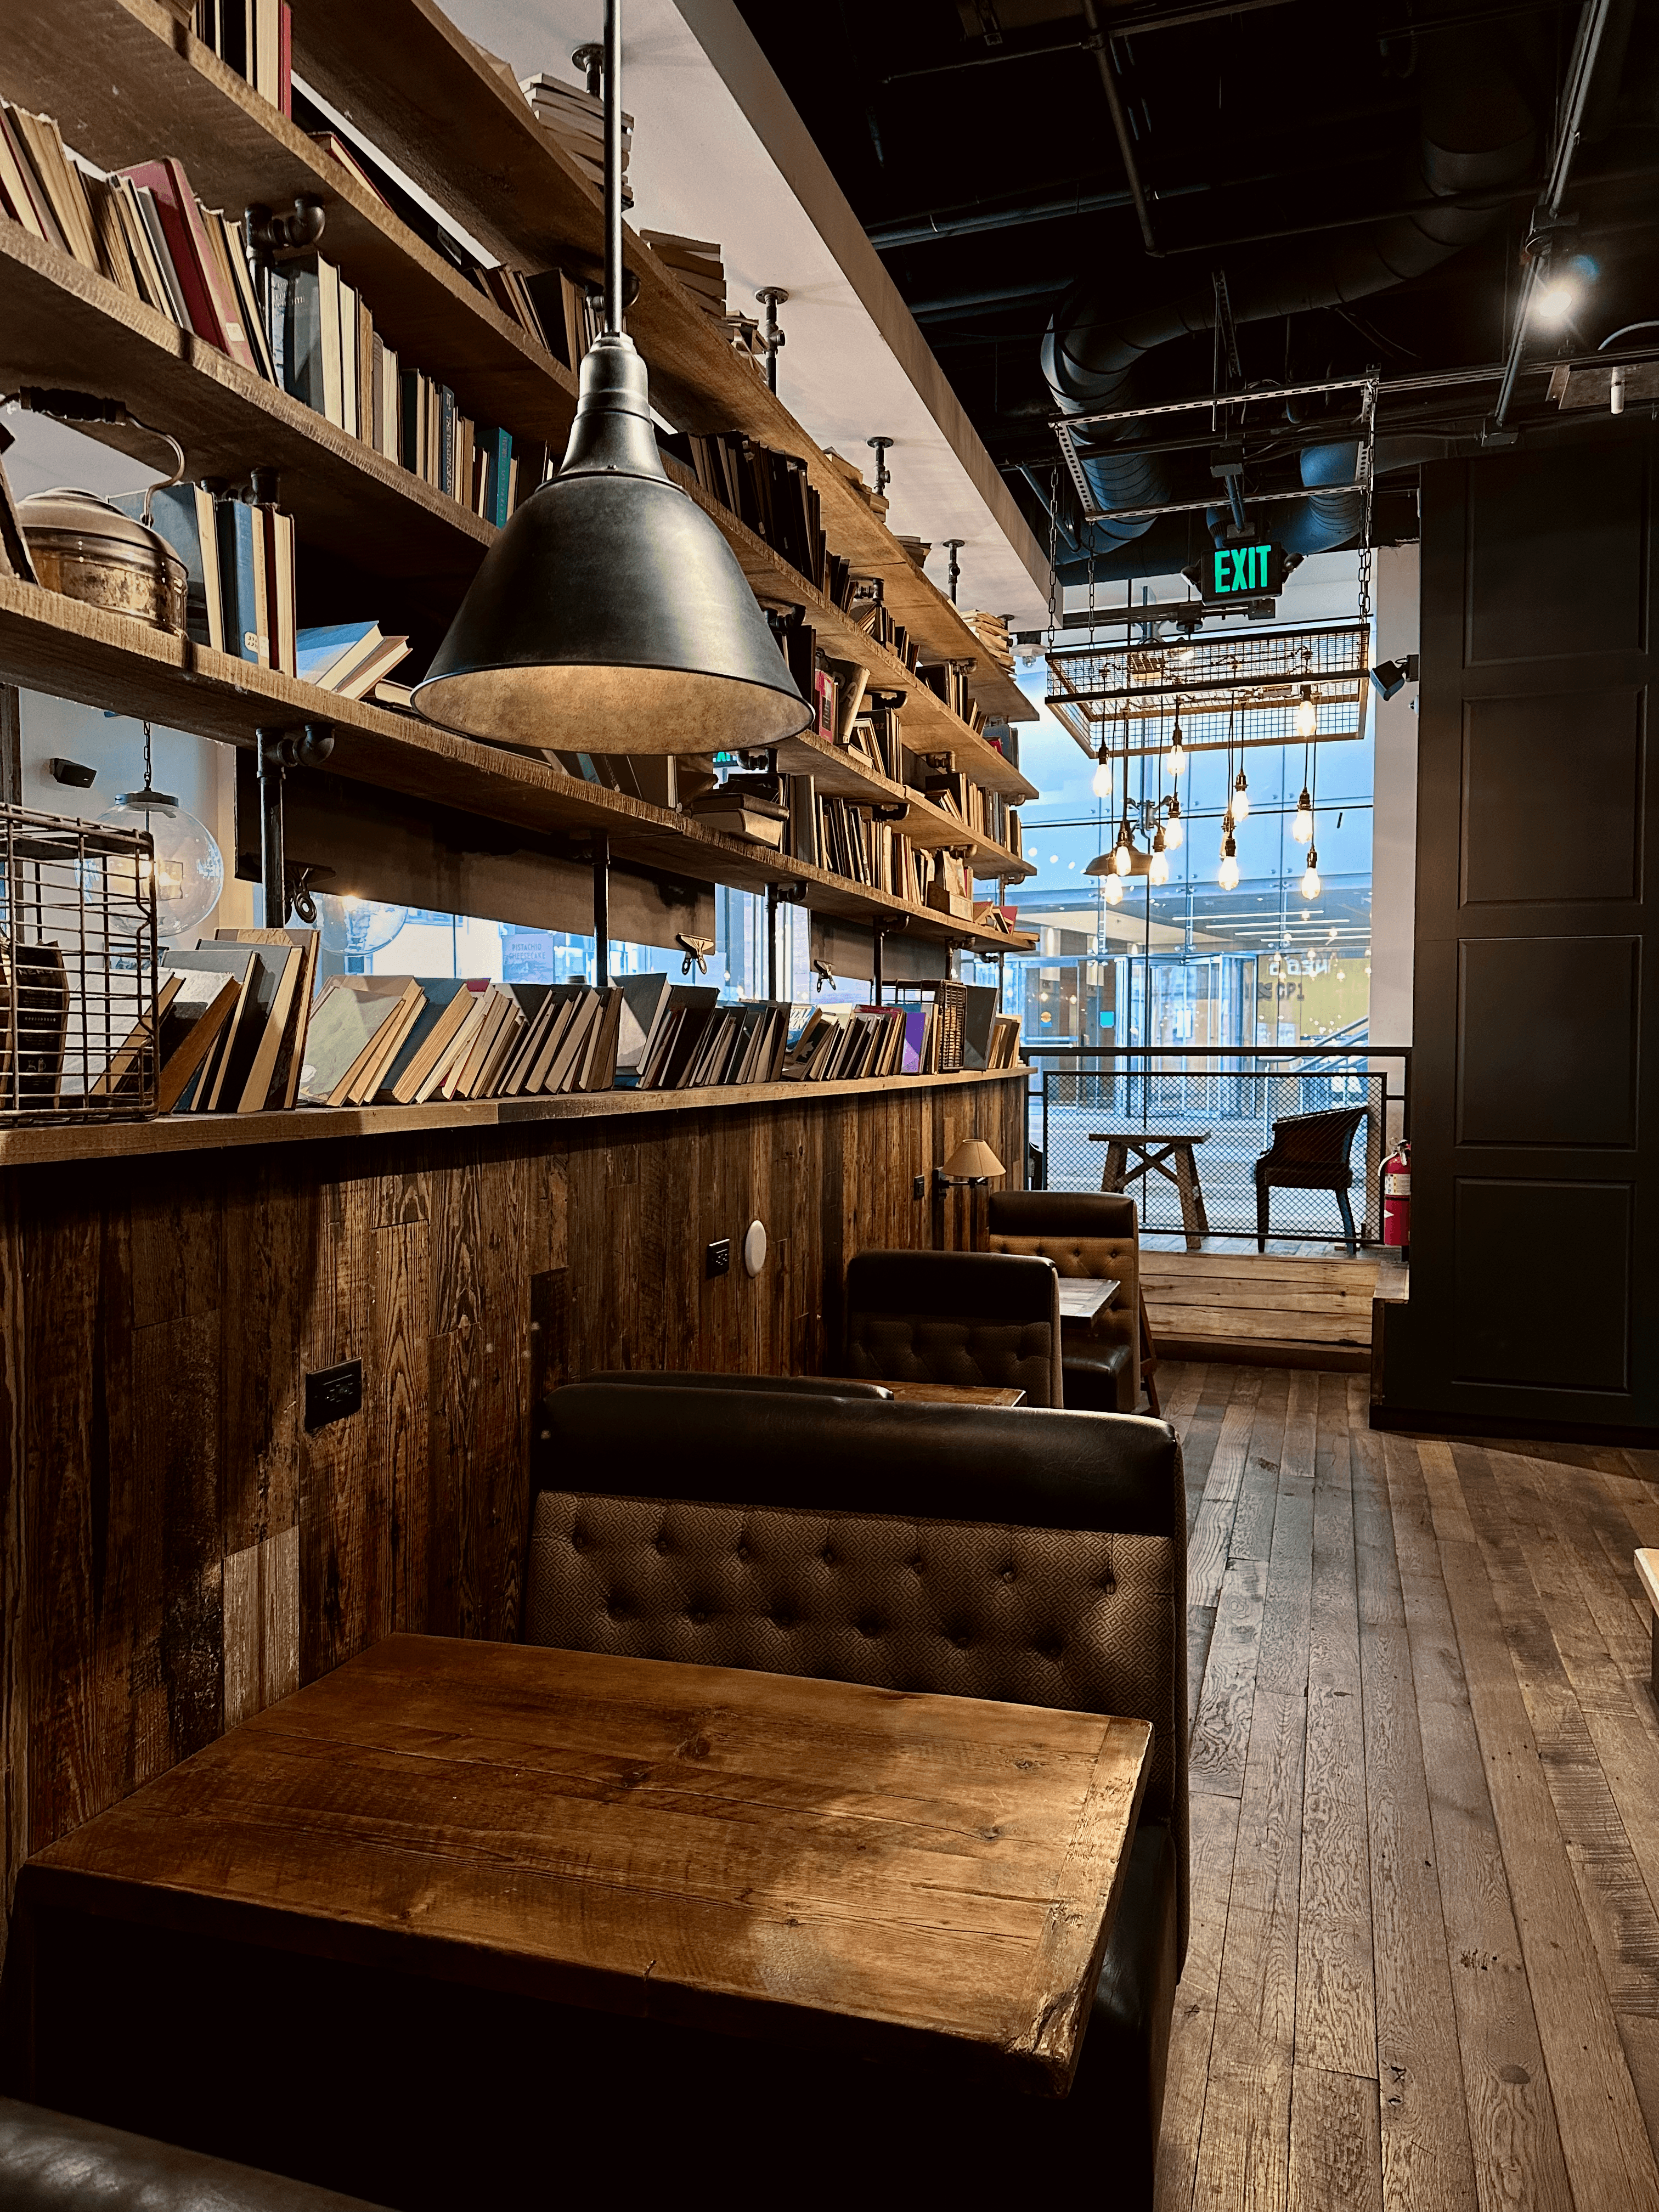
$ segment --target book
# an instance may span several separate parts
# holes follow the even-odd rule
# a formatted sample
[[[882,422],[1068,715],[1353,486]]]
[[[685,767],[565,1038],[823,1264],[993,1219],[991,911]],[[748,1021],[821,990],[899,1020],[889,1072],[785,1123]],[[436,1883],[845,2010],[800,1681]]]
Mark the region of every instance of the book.
[[[380,1103],[412,1103],[430,1067],[440,1061],[469,1011],[473,996],[482,994],[489,986],[484,979],[418,978],[425,1001],[375,1094]]]
[[[208,238],[203,214],[180,162],[171,157],[132,166],[121,173],[153,194],[164,240],[183,294],[191,327],[202,337],[254,373],[261,371],[248,334],[242,327],[240,307],[228,291]]]
[[[40,189],[36,206],[44,199],[65,248],[85,266],[97,273],[105,273],[85,189],[77,169],[68,161],[57,123],[50,118],[36,115],[14,105],[8,112],[15,133],[14,143],[19,147]]]
[[[314,928],[288,931],[248,927],[222,927],[216,931],[216,942],[264,947],[295,956],[287,963],[263,1039],[236,1110],[244,1112],[292,1106],[298,1079],[297,1051],[301,1048],[321,936]]]
[[[155,193],[125,175],[111,179],[118,193],[129,237],[137,250],[137,265],[141,267],[153,295],[152,303],[172,318],[182,331],[191,331],[193,326],[181,283],[172,259]]]
[[[179,986],[160,1024],[155,1108],[158,1115],[175,1110],[216,1043],[240,996],[240,979],[220,969],[194,969],[181,961],[169,967],[168,974],[179,979]]]
[[[7,105],[0,101],[0,194],[5,200],[7,212],[35,238],[67,250],[60,230],[47,210],[12,112]]]
[[[163,955],[169,968],[176,963],[203,972],[216,972],[235,979],[239,996],[192,1097],[191,1111],[216,1110],[222,1103],[232,1069],[236,1098],[263,1032],[275,982],[275,959],[268,970],[255,945],[212,940],[189,950]]]
[[[407,637],[385,638],[377,622],[363,621],[301,629],[297,636],[295,669],[301,679],[349,698],[363,696],[408,654]]]
[[[420,994],[413,978],[355,975],[330,977],[316,1000],[310,1017],[298,1094],[302,1104],[337,1106],[346,1104],[354,1085],[362,1082],[366,1067],[374,1065],[373,1048],[385,1025],[410,1009],[410,993]]]
[[[257,554],[253,510],[246,501],[226,500],[216,504],[214,514],[223,611],[224,651],[254,664],[269,665],[269,638],[258,629],[263,589]]]

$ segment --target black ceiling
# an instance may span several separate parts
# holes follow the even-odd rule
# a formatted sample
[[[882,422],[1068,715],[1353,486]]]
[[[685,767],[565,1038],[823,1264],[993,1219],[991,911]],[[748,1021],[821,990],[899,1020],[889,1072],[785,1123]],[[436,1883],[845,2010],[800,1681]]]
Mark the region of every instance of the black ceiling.
[[[1078,404],[1120,405],[1254,386],[1357,374],[1374,362],[1389,380],[1501,361],[1581,9],[1577,0],[832,0],[808,8],[738,0],[744,15],[920,323],[979,432],[1041,535],[1049,528],[1042,501],[1058,458],[1041,347],[1053,315],[1104,364]],[[1659,9],[1642,0],[1613,0],[1567,206],[1578,220],[1568,244],[1600,269],[1565,331],[1542,333],[1534,352],[1587,353],[1622,325],[1659,313]],[[1211,542],[1202,514],[1161,520],[1128,544],[1099,543],[1101,576],[1160,572]],[[1395,427],[1475,435],[1492,392],[1468,388],[1387,403]],[[1380,480],[1375,536],[1414,536],[1415,473],[1403,465]],[[1219,271],[1237,317],[1237,370],[1220,360],[1212,304]],[[1455,219],[1431,216],[1431,252],[1410,227],[1435,197],[1457,191]],[[1088,536],[1062,472],[1062,516],[1081,544]],[[1540,380],[1522,390],[1520,420],[1539,416]]]

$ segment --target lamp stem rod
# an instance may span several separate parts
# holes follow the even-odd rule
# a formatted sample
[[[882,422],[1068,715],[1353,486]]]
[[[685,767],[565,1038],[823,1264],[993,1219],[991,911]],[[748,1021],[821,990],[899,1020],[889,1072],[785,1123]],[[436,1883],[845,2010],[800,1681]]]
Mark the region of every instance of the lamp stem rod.
[[[621,335],[623,327],[623,192],[620,0],[606,0],[605,23],[605,327],[608,335]]]

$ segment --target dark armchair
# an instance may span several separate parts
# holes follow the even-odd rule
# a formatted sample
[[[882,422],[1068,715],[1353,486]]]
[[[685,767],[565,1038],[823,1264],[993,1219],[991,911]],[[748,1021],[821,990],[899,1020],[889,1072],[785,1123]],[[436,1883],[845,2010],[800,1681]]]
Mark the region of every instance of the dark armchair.
[[[1273,1188],[1328,1190],[1335,1194],[1341,1216],[1348,1255],[1357,1255],[1357,1240],[1348,1194],[1352,1179],[1349,1158],[1354,1134],[1369,1110],[1363,1106],[1325,1110],[1280,1118],[1273,1123],[1273,1146],[1255,1163],[1259,1250],[1265,1252],[1269,1220],[1270,1194]]]
[[[1029,1407],[1060,1407],[1063,1402],[1058,1273],[1047,1259],[993,1254],[902,1250],[862,1252],[849,1263],[846,1280],[846,1375],[872,1380],[1023,1389]]]
[[[1150,1370],[1156,1361],[1143,1361],[1149,1340],[1140,1287],[1137,1210],[1134,1200],[1122,1194],[1060,1191],[1015,1191],[990,1193],[987,1212],[987,1241],[992,1252],[1030,1255],[1049,1259],[1060,1276],[1115,1279],[1121,1285],[1116,1300],[1085,1327],[1074,1324],[1064,1339],[1062,1367],[1065,1405],[1074,1410],[1130,1413],[1138,1411],[1143,1382],[1154,1414],[1159,1407]]]

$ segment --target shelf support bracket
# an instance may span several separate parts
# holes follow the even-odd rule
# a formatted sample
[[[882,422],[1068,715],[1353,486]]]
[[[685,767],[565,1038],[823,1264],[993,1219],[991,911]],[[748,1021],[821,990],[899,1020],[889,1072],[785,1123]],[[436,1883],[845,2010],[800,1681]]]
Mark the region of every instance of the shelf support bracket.
[[[332,726],[325,722],[307,723],[300,734],[264,726],[256,730],[261,820],[261,872],[264,927],[286,927],[291,906],[285,864],[283,784],[287,770],[300,764],[319,765],[331,755],[335,742]]]

